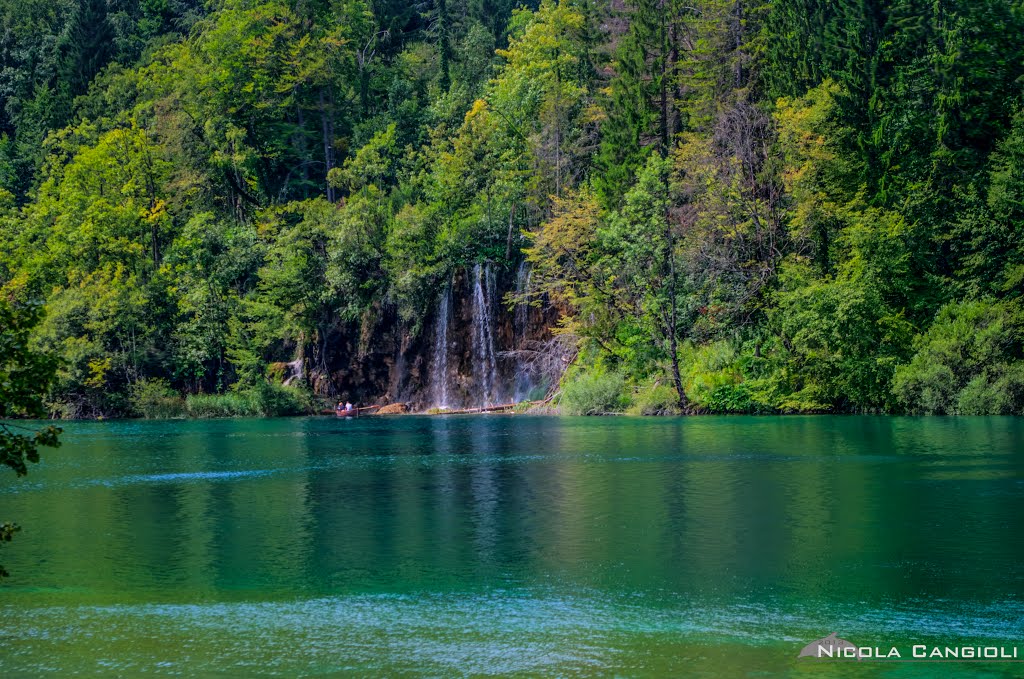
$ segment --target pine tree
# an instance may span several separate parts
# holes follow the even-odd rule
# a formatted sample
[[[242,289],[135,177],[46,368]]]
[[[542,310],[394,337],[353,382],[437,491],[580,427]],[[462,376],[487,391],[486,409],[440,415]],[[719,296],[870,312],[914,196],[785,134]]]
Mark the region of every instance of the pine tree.
[[[595,161],[597,170],[594,181],[598,195],[606,205],[614,205],[622,198],[652,147],[664,155],[670,149],[670,138],[676,129],[676,114],[672,83],[674,64],[671,59],[670,39],[674,14],[669,0],[638,0],[628,14],[629,26],[619,45],[614,64],[615,74],[609,86],[600,148]]]

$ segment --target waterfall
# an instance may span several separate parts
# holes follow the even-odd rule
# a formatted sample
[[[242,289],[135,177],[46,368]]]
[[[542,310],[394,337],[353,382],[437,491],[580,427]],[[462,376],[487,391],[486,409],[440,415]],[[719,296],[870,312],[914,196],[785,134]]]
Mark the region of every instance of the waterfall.
[[[533,387],[529,367],[524,360],[525,357],[523,353],[526,349],[530,307],[528,302],[524,300],[517,304],[514,311],[515,357],[514,400],[518,402],[528,397]],[[529,291],[532,274],[532,270],[524,259],[518,268],[516,278],[516,297],[521,297]]]
[[[289,374],[283,382],[283,386],[290,386],[293,382],[305,379],[304,362],[301,357],[289,363],[284,364],[289,369]]]
[[[530,307],[527,301],[521,301],[515,306],[514,317],[514,323],[515,341],[518,348],[522,349],[525,342],[528,329],[529,311]],[[521,297],[529,291],[532,274],[532,270],[525,260],[518,267],[516,278],[516,296]]]
[[[489,264],[476,264],[473,271],[474,287],[472,310],[474,374],[480,390],[478,396],[482,405],[493,405],[494,389],[497,376],[497,366],[492,319],[492,302],[495,291],[494,275]]]
[[[392,401],[401,403],[405,401],[406,371],[406,358],[403,342],[396,347],[390,381],[389,394]]]
[[[433,366],[432,387],[434,406],[441,408],[447,408],[449,403],[448,355],[450,346],[449,331],[449,321],[452,297],[452,287],[450,283],[445,288],[441,296],[435,323],[435,331],[432,362]]]

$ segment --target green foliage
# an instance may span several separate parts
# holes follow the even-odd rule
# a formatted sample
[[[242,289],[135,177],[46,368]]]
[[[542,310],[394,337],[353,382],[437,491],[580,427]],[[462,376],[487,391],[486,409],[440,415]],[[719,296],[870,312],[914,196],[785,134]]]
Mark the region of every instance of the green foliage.
[[[0,545],[11,542],[15,533],[20,531],[21,529],[19,525],[9,522],[0,523]],[[0,564],[0,578],[10,577],[10,573]]]
[[[250,393],[240,391],[221,394],[194,394],[187,396],[186,401],[187,412],[191,417],[202,418],[217,418],[234,417],[257,416],[261,414],[257,406],[256,400]]]
[[[55,426],[27,427],[9,420],[25,418],[42,418],[46,416],[44,397],[49,386],[54,380],[58,360],[51,354],[34,350],[30,347],[29,332],[38,321],[41,309],[36,305],[17,305],[0,296],[0,464],[14,471],[17,476],[27,475],[27,463],[39,463],[39,447],[58,447],[61,429]],[[11,541],[14,532],[20,530],[17,525],[7,522],[0,524],[0,544]],[[7,571],[0,565],[0,578],[8,576]]]
[[[1024,112],[1017,112],[1011,130],[992,155],[989,170],[987,195],[983,197],[972,191],[965,202],[969,206],[954,231],[957,244],[962,242],[958,254],[961,268],[958,272],[972,293],[1006,296],[1019,296],[1024,286]]]
[[[632,403],[627,410],[627,414],[645,416],[676,415],[680,414],[678,395],[671,386],[657,383],[653,383],[640,387],[633,396]]]
[[[147,419],[168,419],[181,417],[186,414],[186,402],[176,391],[172,389],[167,381],[162,379],[146,379],[133,384],[130,390],[130,404],[132,412],[138,416]]]
[[[939,309],[1006,304],[1024,290],[1024,80],[1024,11],[1011,0],[860,0],[747,3],[736,0],[633,0],[613,5],[572,0],[404,3],[394,0],[242,1],[0,0],[0,283],[15,299],[43,298],[48,314],[29,334],[29,347],[62,359],[47,401],[54,412],[75,417],[172,414],[172,392],[190,397],[198,414],[301,411],[282,393],[264,393],[268,366],[298,360],[317,389],[333,384],[341,364],[366,360],[385,336],[416,347],[442,288],[484,260],[508,271],[528,259],[532,283],[524,301],[562,315],[554,329],[608,371],[580,373],[581,385],[615,374],[639,388],[635,409],[717,412],[1014,411],[1019,383],[1012,322],[993,325],[1008,354],[949,380],[950,362],[919,359],[934,324],[956,326]]]
[[[280,416],[307,415],[315,413],[317,405],[315,399],[309,391],[299,387],[292,387],[263,382],[256,385],[252,390],[259,414],[270,417]]]
[[[730,342],[720,341],[698,346],[688,343],[683,349],[681,360],[684,366],[683,378],[688,398],[700,411],[712,413],[736,413],[749,412],[754,409],[748,386],[745,382],[739,355]]]
[[[897,370],[893,384],[894,393],[910,412],[930,414],[1024,414],[1024,316],[1015,305],[991,300],[970,301],[943,306],[929,330],[915,340],[916,353],[911,361]]]
[[[967,385],[960,393],[957,402],[958,411],[964,415],[1024,415],[1024,361],[1018,361],[1014,363],[975,377]]]
[[[309,393],[295,388],[263,382],[252,387],[219,394],[193,394],[186,397],[185,407],[189,416],[199,418],[211,418],[261,416],[271,417],[309,414],[315,411],[315,402]]]
[[[676,107],[676,72],[683,22],[689,10],[680,7],[678,2],[663,3],[656,0],[634,0],[630,5],[628,29],[619,41],[612,66],[616,72],[606,91],[601,145],[594,162],[600,170],[594,177],[596,192],[606,207],[617,207],[632,183],[636,172],[643,166],[650,151],[655,150],[662,155],[669,153],[670,137],[680,130],[682,121]]]
[[[599,415],[622,412],[627,404],[624,397],[625,381],[622,375],[616,372],[592,370],[581,373],[569,374],[564,378],[559,406],[561,413],[568,415]]]
[[[169,314],[171,321],[171,376],[190,391],[222,389],[236,367],[229,363],[227,356],[232,320],[242,309],[241,291],[254,274],[266,250],[252,225],[235,223],[217,218],[214,213],[204,212],[191,217],[176,237],[167,258],[167,275],[174,285]]]
[[[760,409],[750,386],[744,382],[739,384],[724,384],[717,387],[703,400],[703,406],[708,412],[717,413],[743,414],[759,411]]]
[[[50,397],[62,406],[67,417],[90,417],[124,412],[124,393],[128,384],[147,373],[161,352],[148,321],[149,314],[155,310],[147,293],[149,289],[138,284],[138,279],[120,266],[106,268],[65,287],[55,289],[48,303],[48,314],[35,332],[35,341],[43,349],[57,354],[63,359]]]
[[[776,352],[785,357],[785,365],[780,367],[776,377],[787,381],[790,394],[775,406],[784,411],[869,411],[886,408],[890,403],[889,386],[893,370],[906,355],[912,334],[911,328],[901,312],[896,312],[888,305],[874,282],[858,269],[833,280],[809,281],[806,266],[792,265],[787,272],[783,289],[777,295],[778,307],[770,315],[782,346]]]
[[[0,296],[0,421],[15,418],[44,418],[47,413],[44,400],[48,387],[53,383],[58,362],[52,353],[35,351],[30,344],[29,333],[38,322],[41,312],[39,305],[15,305]],[[20,476],[27,474],[27,462],[36,463],[39,459],[38,446],[55,447],[59,445],[58,436],[61,431],[58,427],[48,426],[35,431],[10,422],[0,422],[0,462]]]

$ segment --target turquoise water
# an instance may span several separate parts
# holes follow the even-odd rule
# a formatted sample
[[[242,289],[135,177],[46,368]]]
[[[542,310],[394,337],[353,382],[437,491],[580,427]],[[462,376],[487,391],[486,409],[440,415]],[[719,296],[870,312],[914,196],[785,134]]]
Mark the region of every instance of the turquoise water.
[[[0,489],[0,519],[16,519],[24,529],[0,556],[13,577],[0,587],[0,675],[379,676],[525,675],[590,676],[1022,676],[1024,664],[824,663],[796,658],[805,643],[833,632],[860,645],[994,645],[1024,646],[1024,418],[803,417],[651,419],[483,416],[77,423],[66,425],[65,444],[19,481],[8,475]]]

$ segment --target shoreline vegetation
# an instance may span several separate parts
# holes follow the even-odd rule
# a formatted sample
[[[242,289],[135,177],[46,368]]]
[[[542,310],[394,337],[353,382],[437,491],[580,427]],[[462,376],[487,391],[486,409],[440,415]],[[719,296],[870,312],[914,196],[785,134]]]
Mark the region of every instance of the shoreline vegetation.
[[[317,412],[325,401],[462,409],[558,396],[543,407],[567,414],[829,413],[1024,414],[1024,9],[1018,0],[765,0],[624,0],[428,0],[418,3],[353,0],[0,1],[0,301],[16,310],[36,309],[25,350],[55,360],[57,378],[45,387],[48,412],[62,418],[270,416]]]
[[[307,390],[266,383],[261,388],[220,394],[191,394],[184,396],[176,392],[165,381],[153,380],[139,384],[131,393],[131,408],[133,413],[144,419],[211,418],[245,416],[262,416],[267,417],[312,414],[318,411],[318,405],[312,394]]]
[[[685,413],[680,410],[671,388],[656,384],[644,389],[632,389],[623,394],[621,380],[617,377],[603,385],[585,385],[577,390],[568,384],[544,400],[450,408],[438,407],[415,409],[402,402],[356,406],[354,415],[340,414],[332,407],[332,401],[316,397],[307,389],[268,384],[265,389],[221,394],[178,394],[165,383],[149,384],[132,393],[131,416],[99,419],[204,419],[239,417],[287,417],[294,416],[385,417],[399,415],[430,415],[520,414],[560,416],[628,416],[641,417],[743,414],[754,415],[831,415],[828,411],[813,412],[805,410],[784,412],[760,410],[692,410]],[[892,415],[880,411],[855,414]]]

